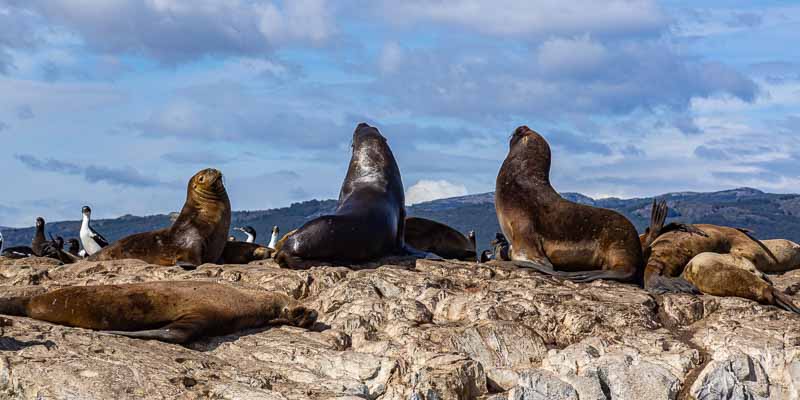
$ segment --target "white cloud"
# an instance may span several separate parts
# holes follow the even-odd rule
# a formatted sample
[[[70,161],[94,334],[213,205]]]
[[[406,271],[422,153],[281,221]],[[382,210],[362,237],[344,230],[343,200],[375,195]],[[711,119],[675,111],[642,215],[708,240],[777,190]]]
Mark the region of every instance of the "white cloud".
[[[319,45],[335,33],[333,17],[328,11],[326,0],[298,0],[283,2],[237,0],[209,0],[195,1],[163,0],[81,0],[77,5],[75,0],[34,0],[25,3],[25,9],[43,17],[50,27],[73,33],[93,49],[105,54],[134,54],[143,55],[168,63],[188,62],[210,55],[240,55],[261,56],[269,54],[274,48],[289,44],[306,45]],[[0,34],[0,46],[4,42]]]
[[[447,1],[429,0],[385,1],[381,10],[387,19],[400,23],[414,22],[421,20],[458,24],[485,33],[502,36],[545,36],[553,34],[566,34],[571,35],[592,32],[603,34],[650,33],[658,32],[666,26],[667,18],[656,2],[651,0],[610,0],[606,1],[582,0],[565,1],[557,0],[500,0],[496,1],[468,0]]]
[[[464,185],[452,183],[445,180],[420,180],[415,184],[407,189],[405,197],[407,205],[411,205],[423,202],[439,199],[467,195],[467,190]]]

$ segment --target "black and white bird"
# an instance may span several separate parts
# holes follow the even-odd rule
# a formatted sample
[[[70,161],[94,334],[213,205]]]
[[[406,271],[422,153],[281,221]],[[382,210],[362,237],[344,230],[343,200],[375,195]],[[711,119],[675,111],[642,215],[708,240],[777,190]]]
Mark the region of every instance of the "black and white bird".
[[[275,247],[279,239],[279,228],[277,225],[273,227],[270,241],[267,247],[273,249],[275,249]]]
[[[19,246],[4,248],[0,244],[0,256],[15,259],[25,258],[30,257],[34,255],[33,249],[28,246]],[[40,218],[37,218],[37,235],[40,228],[38,226]],[[42,238],[43,236],[43,219],[42,221]],[[2,242],[2,236],[0,233],[0,242]]]
[[[256,238],[257,234],[256,230],[251,226],[247,226],[243,227],[238,227],[233,229],[236,230],[243,232],[247,235],[245,242],[250,243],[254,243]]]
[[[93,229],[90,224],[91,214],[91,208],[85,205],[82,209],[82,221],[79,236],[85,254],[80,256],[88,256],[92,255],[108,245],[107,240],[100,234]]]
[[[68,240],[69,246],[67,252],[75,256],[78,256],[81,249],[80,248],[80,244],[78,240],[79,239],[71,238]]]

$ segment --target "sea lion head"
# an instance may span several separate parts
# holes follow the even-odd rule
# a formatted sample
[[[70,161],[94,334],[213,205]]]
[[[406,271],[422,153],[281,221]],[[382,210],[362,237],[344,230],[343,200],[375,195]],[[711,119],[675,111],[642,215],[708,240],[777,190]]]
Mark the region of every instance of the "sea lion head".
[[[191,197],[192,193],[197,195],[200,199],[215,200],[220,200],[227,197],[227,195],[223,180],[223,175],[219,170],[210,168],[199,171],[191,178],[188,185],[188,191]]]
[[[521,160],[525,164],[521,170],[527,175],[533,178],[537,178],[540,182],[549,184],[549,176],[551,161],[551,152],[550,147],[546,140],[538,133],[523,124],[515,130],[511,137],[509,146],[510,146],[508,158]]]
[[[37,217],[36,220],[36,227],[39,228],[43,227],[45,224],[45,220],[41,217]]]
[[[384,191],[387,185],[392,185],[392,189],[398,190],[397,195],[403,195],[400,173],[394,157],[385,137],[374,127],[362,122],[355,129],[352,142],[352,155],[347,174],[340,195],[340,201],[343,194],[349,194],[358,187],[365,185],[377,187]],[[401,204],[405,201],[403,197],[398,199]]]
[[[318,314],[315,310],[301,306],[287,306],[282,310],[280,318],[282,320],[288,321],[291,325],[303,328],[307,328],[313,325],[316,321]]]
[[[386,138],[382,136],[382,135],[377,128],[369,125],[369,124],[363,122],[358,124],[354,132],[353,137],[353,147],[355,148],[360,146],[364,144],[369,141],[378,141],[384,143],[386,142]]]

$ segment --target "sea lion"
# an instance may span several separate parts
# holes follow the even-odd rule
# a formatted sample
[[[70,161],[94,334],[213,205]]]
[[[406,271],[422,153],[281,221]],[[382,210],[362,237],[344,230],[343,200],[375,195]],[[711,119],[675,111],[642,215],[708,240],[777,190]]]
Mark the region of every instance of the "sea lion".
[[[496,181],[495,204],[500,227],[510,243],[510,258],[520,266],[533,268],[543,273],[582,282],[604,279],[623,281],[633,281],[637,279],[643,265],[642,246],[636,229],[628,219],[615,211],[578,204],[564,199],[552,188],[549,177],[551,161],[550,147],[543,137],[526,126],[519,126],[510,139],[509,152],[501,168]]]
[[[47,241],[45,235],[45,220],[41,217],[37,217],[35,225],[35,234],[31,246],[34,255],[41,256],[43,247]]]
[[[425,218],[415,217],[408,217],[405,221],[405,233],[404,238],[406,243],[417,250],[433,253],[446,259],[455,259],[468,261],[472,261],[476,260],[476,254],[474,240],[474,231],[471,240],[460,232],[445,224]]]
[[[777,260],[770,250],[763,244],[741,229],[707,224],[691,224],[691,230],[665,228],[661,235],[652,243],[644,272],[644,288],[655,293],[672,292],[683,292],[696,293],[698,289],[707,294],[707,290],[719,293],[718,289],[707,286],[697,286],[681,275],[688,264],[695,257],[702,253],[730,254],[743,257],[753,263],[758,271],[770,271]],[[695,270],[701,267],[702,263],[696,262]],[[727,285],[722,280],[718,285]],[[738,296],[733,290],[730,295]],[[710,281],[705,280],[705,285]],[[714,261],[715,265],[720,263]]]
[[[217,262],[219,264],[246,264],[252,261],[270,259],[274,251],[274,250],[262,245],[252,243],[237,241],[228,241],[225,245],[223,252],[220,258]]]
[[[310,260],[339,263],[357,263],[377,259],[388,255],[401,253],[422,255],[404,244],[405,226],[404,191],[400,171],[386,140],[377,129],[362,122],[354,131],[352,145],[352,157],[340,193],[337,207],[333,215],[321,216],[306,223],[285,240],[274,259],[283,267],[301,267],[304,260]]]
[[[22,316],[63,325],[103,331],[114,334],[143,339],[157,340],[173,343],[186,343],[202,336],[224,335],[273,323],[280,323],[307,328],[315,322],[317,313],[300,305],[294,300],[283,294],[241,289],[212,282],[180,281],[161,281],[130,284],[68,287],[33,296],[0,299],[0,314]]]
[[[776,273],[781,273],[800,268],[800,245],[790,240],[784,239],[772,239],[761,241],[771,252],[775,257],[775,262],[769,265],[760,267],[767,268],[761,272]]]
[[[218,261],[225,247],[230,226],[231,216],[230,202],[223,181],[222,173],[215,169],[205,169],[197,173],[189,180],[186,201],[179,216],[171,227],[159,230],[131,235],[118,241],[89,257],[89,261],[97,261],[133,258],[142,260],[149,263],[167,266],[176,265],[187,267]]]
[[[736,296],[756,301],[763,304],[773,305],[791,312],[800,313],[800,309],[789,296],[776,289],[771,282],[756,266],[751,260],[740,255],[705,252],[699,254],[692,258],[683,270],[682,276],[706,294],[717,296]]]

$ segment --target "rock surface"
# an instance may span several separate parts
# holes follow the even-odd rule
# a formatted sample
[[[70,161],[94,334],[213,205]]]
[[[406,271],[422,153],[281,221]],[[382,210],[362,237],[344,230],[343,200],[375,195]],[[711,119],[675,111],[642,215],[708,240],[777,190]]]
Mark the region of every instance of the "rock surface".
[[[327,266],[298,271],[280,269],[269,260],[246,265],[204,265],[193,271],[151,265],[132,260],[64,265],[45,259],[10,260],[0,258],[0,298],[35,293],[64,286],[171,280],[200,280],[285,293],[320,311],[318,323],[312,330],[284,327],[258,329],[227,336],[203,339],[186,346],[139,340],[10,316],[0,325],[0,398],[7,399],[412,399],[416,400],[451,399],[581,399],[800,399],[800,316],[742,299],[683,295],[653,296],[633,285],[605,282],[582,284],[561,281],[504,264],[475,264],[451,261],[391,259],[361,270]],[[800,270],[771,278],[799,302]]]

